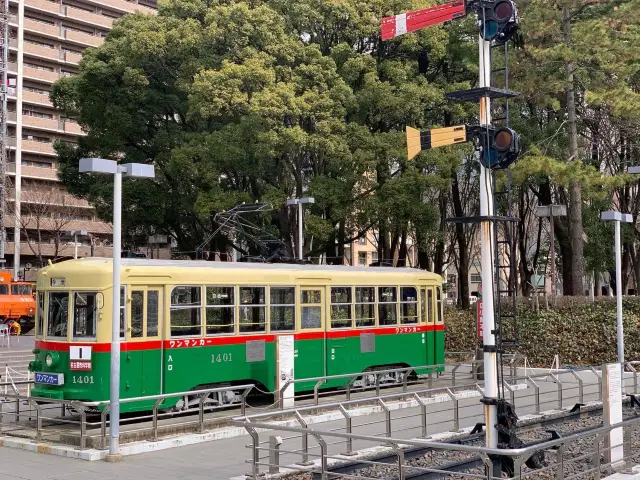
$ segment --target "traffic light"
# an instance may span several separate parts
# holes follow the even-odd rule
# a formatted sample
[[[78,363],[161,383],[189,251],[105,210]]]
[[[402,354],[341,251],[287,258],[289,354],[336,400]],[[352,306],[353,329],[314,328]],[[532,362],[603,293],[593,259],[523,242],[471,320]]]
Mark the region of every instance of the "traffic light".
[[[504,169],[516,161],[521,149],[519,135],[510,128],[504,128],[496,129],[492,127],[481,127],[480,142],[481,147],[480,160],[484,167],[494,170]]]
[[[515,33],[518,27],[518,19],[516,7],[512,0],[484,0],[482,7],[478,13],[481,35],[485,40],[492,41],[499,44],[503,44],[510,40]]]

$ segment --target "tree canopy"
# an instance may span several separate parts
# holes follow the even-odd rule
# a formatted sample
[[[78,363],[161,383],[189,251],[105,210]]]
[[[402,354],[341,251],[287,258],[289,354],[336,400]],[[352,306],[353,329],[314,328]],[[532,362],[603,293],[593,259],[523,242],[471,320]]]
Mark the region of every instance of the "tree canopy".
[[[103,219],[110,219],[111,180],[78,173],[78,159],[91,155],[156,165],[156,180],[127,181],[124,185],[123,229],[132,233],[129,242],[152,233],[168,234],[190,255],[217,228],[212,216],[242,202],[271,202],[276,209],[260,218],[265,230],[285,240],[291,252],[296,249],[296,215],[284,203],[291,196],[314,196],[305,221],[306,254],[342,264],[346,245],[369,232],[376,232],[378,257],[405,265],[410,243],[416,246],[420,266],[442,273],[447,265],[455,265],[460,277],[459,302],[468,305],[468,273],[478,252],[475,227],[445,224],[446,217],[477,214],[478,166],[470,145],[428,151],[407,162],[404,127],[427,128],[477,122],[477,105],[446,102],[444,93],[477,85],[477,26],[473,16],[381,42],[380,19],[386,16],[435,4],[429,0],[300,0],[294,8],[284,0],[166,0],[155,15],[130,14],[117,21],[103,45],[85,52],[77,76],[60,79],[54,86],[51,99],[67,116],[77,119],[87,133],[75,145],[57,144],[61,178],[71,193],[89,199]],[[597,222],[598,209],[613,205],[639,212],[637,184],[623,174],[625,165],[640,162],[637,141],[640,116],[638,34],[640,0],[518,0],[523,44],[508,60],[512,76],[510,88],[523,92],[522,100],[511,106],[512,125],[523,135],[524,154],[512,173],[513,207],[523,220],[517,229],[519,283],[525,292],[544,241],[543,224],[534,217],[535,204],[561,203],[570,205],[569,220],[558,219],[556,231],[566,292],[577,293],[574,272],[607,270],[599,251],[606,228]],[[640,274],[639,232],[635,229],[627,234],[628,263]],[[217,235],[208,248],[222,251],[232,243],[251,251],[255,246],[238,244],[238,239]],[[586,239],[585,254],[575,259],[576,234]]]

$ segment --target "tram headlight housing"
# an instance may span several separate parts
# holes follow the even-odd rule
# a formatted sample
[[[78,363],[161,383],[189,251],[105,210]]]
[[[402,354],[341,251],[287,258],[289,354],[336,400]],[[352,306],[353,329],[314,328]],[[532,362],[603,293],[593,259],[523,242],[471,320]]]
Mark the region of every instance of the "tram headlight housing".
[[[49,368],[55,367],[59,362],[59,356],[57,352],[51,352],[46,354],[45,359],[45,365]]]

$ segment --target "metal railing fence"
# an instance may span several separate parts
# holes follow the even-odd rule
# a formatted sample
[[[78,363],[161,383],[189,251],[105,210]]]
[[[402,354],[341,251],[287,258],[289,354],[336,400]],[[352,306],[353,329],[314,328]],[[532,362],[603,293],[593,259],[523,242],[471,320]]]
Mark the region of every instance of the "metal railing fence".
[[[331,408],[340,412],[343,419],[342,425],[336,425],[340,421],[334,420],[330,429],[319,430],[310,426],[316,419],[317,408],[313,405],[263,412],[233,419],[230,423],[244,427],[252,437],[251,450],[252,476],[259,475],[261,466],[267,466],[272,474],[282,464],[264,463],[260,453],[266,451],[271,455],[274,450],[273,439],[261,441],[257,429],[263,429],[273,432],[295,432],[301,435],[280,438],[280,442],[287,442],[288,449],[278,446],[278,462],[282,453],[300,457],[290,463],[300,466],[307,465],[310,457],[320,458],[327,457],[326,447],[341,443],[346,444],[341,454],[349,456],[354,454],[353,440],[369,437],[386,444],[407,443],[407,438],[394,437],[394,431],[404,436],[415,431],[415,438],[430,439],[442,432],[461,432],[466,423],[468,427],[483,421],[483,412],[479,402],[461,405],[470,395],[459,396],[451,387],[438,387],[407,392],[399,392],[375,396],[368,399],[351,399],[324,404],[324,408]],[[603,401],[603,382],[601,372],[593,367],[581,369],[516,377],[504,385],[508,400],[515,405],[518,413],[542,414],[542,405],[548,405],[562,418],[561,411],[568,406],[584,405],[588,401]],[[632,375],[626,375],[622,382],[627,393],[638,394],[638,372],[634,371]],[[429,412],[428,407],[442,403],[434,400],[437,395],[448,397],[448,403],[452,407],[445,412],[450,415],[443,419],[443,410]],[[369,408],[364,423],[354,424],[355,410],[367,407],[377,406],[375,411]],[[574,416],[581,416],[591,412],[596,414],[601,410],[595,406],[579,408]],[[482,395],[483,389],[477,384],[459,385],[460,390],[473,390]],[[521,381],[526,384],[528,393],[519,392],[515,385]],[[398,411],[397,404],[404,402],[404,409],[401,415],[393,415]],[[325,433],[334,442],[322,441],[321,432]],[[358,430],[372,432],[368,435],[357,435]],[[294,419],[297,425],[284,421],[288,418]],[[288,446],[299,441],[301,445]],[[316,445],[311,445],[310,440],[314,440]]]

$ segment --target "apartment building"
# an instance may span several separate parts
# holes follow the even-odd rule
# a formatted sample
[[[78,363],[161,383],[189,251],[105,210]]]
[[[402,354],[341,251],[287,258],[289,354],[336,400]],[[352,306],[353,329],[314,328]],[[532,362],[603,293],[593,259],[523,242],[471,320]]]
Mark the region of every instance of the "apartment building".
[[[63,116],[52,107],[49,97],[52,84],[61,77],[75,75],[84,48],[98,46],[103,42],[115,19],[135,11],[155,13],[156,0],[10,0],[10,27],[8,121],[9,149],[7,163],[7,240],[5,252],[6,266],[23,275],[24,267],[30,264],[36,267],[39,260],[74,256],[74,237],[78,242],[78,256],[98,255],[111,256],[110,240],[111,226],[98,220],[95,213],[89,204],[66,193],[57,176],[56,155],[52,143],[57,140],[73,144],[83,132],[77,123]]]

